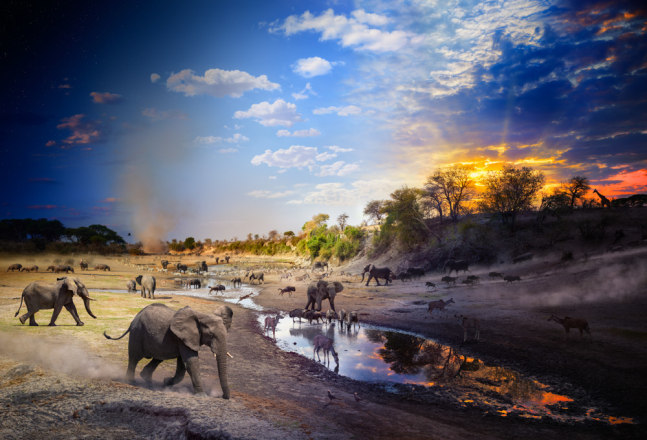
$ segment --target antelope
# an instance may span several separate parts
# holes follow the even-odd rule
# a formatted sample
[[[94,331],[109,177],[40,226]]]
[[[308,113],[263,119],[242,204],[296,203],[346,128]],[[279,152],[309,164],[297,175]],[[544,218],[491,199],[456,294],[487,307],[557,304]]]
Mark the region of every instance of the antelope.
[[[319,361],[321,361],[319,353],[320,350],[323,349],[324,355],[324,360],[329,362],[329,354],[331,353],[337,365],[339,365],[339,360],[338,355],[333,346],[334,341],[326,336],[320,334],[315,336],[313,341],[314,343],[313,360],[316,353]]]
[[[565,332],[565,336],[570,336],[570,328],[577,328],[580,332],[582,338],[585,331],[591,338],[591,334],[588,322],[584,319],[568,317],[560,318],[553,314],[547,320],[556,322],[560,324],[564,327]]]
[[[272,330],[274,339],[275,339],[275,329],[278,322],[282,317],[279,313],[275,316],[267,316],[265,319],[265,324],[264,329],[266,333],[270,328]]]
[[[466,316],[460,315],[455,315],[464,331],[463,343],[467,342],[467,333],[470,328],[474,329],[474,340],[479,342],[480,336],[480,321],[476,318],[471,318]]]
[[[432,301],[428,303],[428,312],[431,316],[432,315],[434,310],[437,309],[441,311],[443,311],[447,305],[452,304],[450,303],[455,303],[452,297],[449,300],[445,301],[441,299],[436,301]]]

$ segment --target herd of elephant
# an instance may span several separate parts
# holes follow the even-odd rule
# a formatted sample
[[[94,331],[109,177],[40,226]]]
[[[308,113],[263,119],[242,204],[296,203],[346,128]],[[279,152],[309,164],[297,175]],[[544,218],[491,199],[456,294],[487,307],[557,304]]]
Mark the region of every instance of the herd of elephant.
[[[120,339],[129,333],[127,379],[132,382],[136,366],[142,358],[152,359],[143,369],[140,374],[147,384],[151,384],[153,371],[164,360],[177,359],[177,366],[175,375],[164,380],[165,385],[169,386],[179,383],[188,371],[195,392],[200,394],[205,393],[199,371],[198,353],[200,345],[208,345],[216,358],[221,389],[226,400],[230,397],[227,375],[227,333],[231,325],[233,312],[230,307],[223,305],[215,308],[213,312],[208,314],[195,311],[188,306],[176,311],[163,304],[155,303],[147,306],[137,313],[127,330],[120,337],[112,337],[104,332],[106,339]],[[15,316],[19,314],[24,301],[28,312],[18,317],[22,325],[29,319],[29,326],[38,326],[34,314],[43,309],[54,309],[49,325],[53,327],[63,307],[71,314],[78,326],[83,326],[73,301],[73,296],[77,295],[82,298],[87,312],[91,317],[97,319],[90,309],[90,298],[87,287],[77,278],[63,277],[58,279],[54,285],[32,281],[22,292],[20,304]],[[142,285],[142,297],[147,291],[152,297],[155,287],[155,278],[149,275],[140,275],[133,281]]]
[[[40,267],[36,265],[24,266],[20,263],[16,263],[11,265],[7,267],[7,272],[11,271],[28,272],[38,272]],[[46,272],[59,273],[65,272],[66,273],[74,272],[74,268],[70,265],[62,265],[51,265],[47,267]],[[97,264],[94,268],[94,270],[110,271],[110,267],[106,264]],[[89,270],[89,266],[87,262],[82,260],[79,264],[81,270]]]

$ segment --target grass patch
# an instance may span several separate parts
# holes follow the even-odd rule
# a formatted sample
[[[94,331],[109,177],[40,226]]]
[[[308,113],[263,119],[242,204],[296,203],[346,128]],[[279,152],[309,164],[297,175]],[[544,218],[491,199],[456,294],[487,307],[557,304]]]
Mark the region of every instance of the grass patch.
[[[609,333],[622,337],[633,340],[638,340],[643,341],[647,340],[647,331],[642,331],[620,328],[614,328],[616,327],[608,329]]]

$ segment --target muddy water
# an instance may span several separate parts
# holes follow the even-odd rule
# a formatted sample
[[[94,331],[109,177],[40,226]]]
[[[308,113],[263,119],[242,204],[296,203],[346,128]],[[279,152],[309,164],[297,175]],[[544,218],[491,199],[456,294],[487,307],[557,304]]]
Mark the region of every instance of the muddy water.
[[[385,388],[398,392],[407,392],[414,389],[403,384],[416,385],[430,393],[464,407],[477,407],[487,413],[502,416],[513,415],[528,418],[540,419],[545,417],[564,422],[599,421],[610,423],[631,423],[630,419],[608,416],[572,397],[555,393],[546,385],[508,369],[483,363],[478,359],[468,357],[453,348],[415,335],[367,325],[350,330],[335,323],[311,324],[287,317],[280,320],[275,333],[276,342],[279,347],[319,361],[338,374],[358,380],[382,384]],[[322,334],[334,340],[334,346],[339,358],[338,364],[331,355],[327,361],[321,352],[315,357],[312,341],[317,334]],[[262,328],[266,314],[259,317]]]
[[[293,321],[288,316],[279,321],[275,335],[276,344],[284,350],[298,353],[310,359],[314,357],[313,340],[316,335],[322,334],[334,340],[334,346],[340,362],[336,363],[332,356],[326,361],[323,352],[318,353],[322,363],[336,373],[358,380],[380,384],[388,390],[395,392],[419,392],[428,393],[463,407],[477,407],[486,413],[505,417],[511,415],[534,419],[547,418],[563,422],[597,421],[612,424],[633,422],[629,418],[609,416],[588,403],[589,399],[580,391],[576,392],[578,397],[557,394],[548,386],[532,378],[523,376],[512,370],[484,363],[478,359],[468,357],[456,349],[413,334],[362,324],[359,328],[347,329],[334,322],[321,324]],[[263,307],[255,303],[253,299],[259,292],[254,286],[245,285],[235,288],[227,284],[225,292],[210,294],[208,287],[197,289],[158,290],[157,295],[182,295],[221,300],[260,312],[258,318],[262,329],[266,315]],[[209,285],[219,284],[211,279]]]

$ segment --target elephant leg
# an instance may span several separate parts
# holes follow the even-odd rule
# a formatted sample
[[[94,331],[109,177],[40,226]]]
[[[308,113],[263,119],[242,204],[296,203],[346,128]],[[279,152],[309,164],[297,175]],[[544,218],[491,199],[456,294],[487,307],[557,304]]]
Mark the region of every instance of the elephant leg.
[[[54,311],[51,318],[49,325],[50,326],[54,326],[56,325],[55,322],[59,315],[61,311],[63,306],[60,304],[56,304],[54,307]]]
[[[141,377],[145,380],[147,384],[151,384],[152,382],[152,376],[154,371],[157,367],[162,361],[163,360],[153,358],[142,370],[140,373],[140,377]]]
[[[177,357],[177,366],[175,375],[173,377],[165,378],[164,381],[164,385],[171,386],[176,384],[182,381],[184,377],[186,372],[186,368],[183,361],[181,357]]]
[[[308,297],[308,301],[305,307],[306,310],[310,307],[311,303],[314,309],[314,298]]]
[[[82,326],[85,324],[81,321],[74,303],[68,303],[70,304],[65,304],[65,306],[66,310],[70,313],[75,320],[77,324],[77,326]]]
[[[138,363],[142,358],[141,356],[133,357],[135,356],[129,356],[129,361],[126,374],[126,378],[130,383],[134,382],[134,375],[136,367]]]
[[[204,392],[200,375],[199,360],[198,353],[192,350],[187,347],[181,347],[180,350],[181,357],[191,378],[195,394],[203,394]]]

